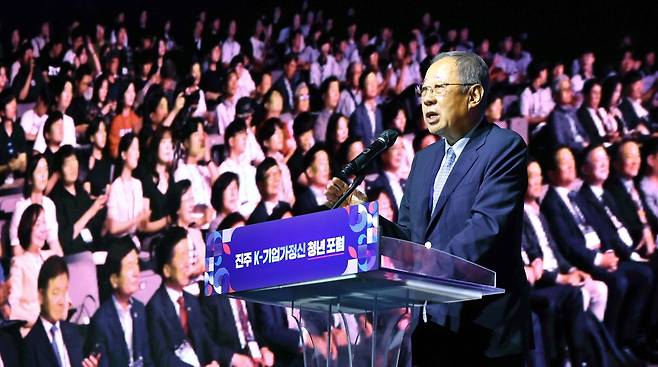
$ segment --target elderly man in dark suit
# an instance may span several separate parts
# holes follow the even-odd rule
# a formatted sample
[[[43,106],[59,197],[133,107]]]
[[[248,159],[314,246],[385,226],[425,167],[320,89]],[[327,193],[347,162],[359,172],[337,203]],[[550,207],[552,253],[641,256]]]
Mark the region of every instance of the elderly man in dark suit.
[[[484,109],[489,80],[488,67],[480,57],[470,52],[449,52],[439,54],[427,71],[423,84],[418,90],[421,97],[423,114],[430,131],[445,138],[419,152],[414,159],[400,207],[397,225],[381,219],[383,233],[426,244],[496,271],[498,286],[506,290],[505,294],[489,297],[480,301],[445,305],[426,305],[428,320],[417,327],[413,340],[413,357],[415,366],[435,366],[439,360],[442,366],[522,366],[529,346],[531,329],[527,284],[521,257],[521,228],[526,177],[527,150],[522,138],[515,133],[484,121]],[[327,191],[328,202],[333,203],[348,186],[335,177]],[[349,201],[354,203],[363,201],[362,192],[352,195]]]
[[[182,289],[190,283],[189,248],[187,240],[187,232],[184,228],[174,226],[165,231],[162,240],[156,245],[155,252],[156,269],[163,278],[163,283],[147,304],[147,322],[150,338],[152,355],[157,366],[181,366],[197,365],[209,367],[230,366],[232,353],[222,349],[212,340],[207,333],[205,320],[200,307],[199,301],[192,295]]]
[[[113,242],[108,254],[105,266],[109,285],[113,291],[111,297],[104,302],[94,315],[91,321],[86,344],[86,351],[100,351],[100,367],[120,366],[127,367],[134,363],[147,367],[154,366],[151,356],[148,332],[146,324],[146,313],[144,304],[131,296],[139,290],[139,259],[138,252],[131,239],[120,239]]]

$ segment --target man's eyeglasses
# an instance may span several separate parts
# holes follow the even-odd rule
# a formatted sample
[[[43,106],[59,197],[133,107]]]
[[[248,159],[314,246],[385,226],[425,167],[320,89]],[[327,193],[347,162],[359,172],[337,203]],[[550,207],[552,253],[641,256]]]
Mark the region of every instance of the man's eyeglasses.
[[[424,97],[428,95],[428,93],[436,97],[443,96],[446,94],[447,89],[446,87],[451,85],[466,86],[472,86],[478,83],[444,83],[442,84],[438,84],[433,86],[431,85],[422,85],[420,84],[416,86],[415,90],[417,95],[421,97]]]

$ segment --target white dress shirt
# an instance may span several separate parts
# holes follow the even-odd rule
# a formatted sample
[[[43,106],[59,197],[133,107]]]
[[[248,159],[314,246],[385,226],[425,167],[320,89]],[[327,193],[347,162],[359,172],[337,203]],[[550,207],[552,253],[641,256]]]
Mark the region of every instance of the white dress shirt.
[[[540,219],[538,211],[528,205],[524,204],[524,210],[530,221],[534,231],[538,239],[539,245],[543,254],[542,260],[544,269],[548,271],[553,271],[557,269],[559,265],[553,251],[549,245],[548,238]]]
[[[72,145],[73,147],[77,147],[75,125],[73,118],[66,114],[63,114],[63,138],[62,142],[60,146],[67,145]],[[42,153],[46,150],[47,146],[43,132],[44,124],[42,124],[36,137],[33,149],[41,153]]]
[[[20,124],[26,134],[33,134],[37,135],[41,131],[44,124],[48,116],[47,114],[39,116],[35,113],[34,109],[30,109],[23,114],[20,121]]]
[[[132,305],[132,298],[129,303],[128,309],[125,309],[118,301],[113,294],[112,298],[114,305],[118,315],[119,320],[122,330],[128,351],[129,359],[132,363],[133,359],[133,321],[131,313]]]
[[[71,364],[67,349],[63,339],[60,322],[57,322],[54,324],[57,328],[54,336],[58,351],[60,355],[61,361],[61,367],[71,367]],[[53,341],[53,336],[51,332],[51,328],[53,327],[53,324],[41,317],[40,318],[51,345]]]
[[[385,174],[393,193],[397,207],[400,207],[401,200],[404,193],[400,183],[400,177],[395,173],[387,171],[384,171],[384,175]]]
[[[232,172],[237,174],[239,178],[239,211],[246,219],[251,214],[256,207],[261,197],[255,181],[256,168],[251,165],[249,161],[245,161],[245,157],[237,159],[227,157],[219,167],[220,174],[227,172]]]

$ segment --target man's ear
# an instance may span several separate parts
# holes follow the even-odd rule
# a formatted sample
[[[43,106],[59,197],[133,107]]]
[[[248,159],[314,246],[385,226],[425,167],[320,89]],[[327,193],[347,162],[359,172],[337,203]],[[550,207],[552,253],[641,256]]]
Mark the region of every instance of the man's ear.
[[[481,105],[483,101],[484,89],[482,85],[478,84],[471,86],[468,93],[468,109],[474,109]]]
[[[170,278],[171,274],[171,268],[169,264],[165,264],[163,267],[163,274],[165,279],[166,279]]]

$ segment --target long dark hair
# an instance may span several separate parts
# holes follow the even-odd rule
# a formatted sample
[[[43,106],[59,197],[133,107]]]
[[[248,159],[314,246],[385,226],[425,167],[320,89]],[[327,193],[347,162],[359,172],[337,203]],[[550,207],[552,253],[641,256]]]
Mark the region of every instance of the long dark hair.
[[[169,136],[172,140],[172,149],[175,147],[174,136],[173,132],[169,127],[161,126],[155,132],[153,136],[150,140],[145,150],[145,155],[146,155],[142,161],[144,164],[145,173],[154,179],[156,184],[159,182],[159,176],[156,171],[156,167],[158,162],[158,154],[159,146],[165,137]],[[172,175],[172,171],[173,161],[172,165],[168,166],[167,169],[171,179]]]
[[[332,156],[335,157],[339,150],[341,145],[337,140],[338,121],[342,118],[348,119],[347,117],[341,113],[335,112],[330,117],[328,121],[326,132],[325,142],[328,149],[329,149]]]
[[[30,198],[34,185],[33,178],[34,171],[36,170],[38,164],[41,159],[45,160],[45,161],[48,166],[48,161],[44,155],[40,153],[35,153],[31,158],[28,163],[25,175],[25,180],[23,190],[23,194],[24,198]]]
[[[124,164],[124,160],[122,156],[122,153],[126,152],[130,147],[134,140],[137,140],[139,144],[138,136],[132,132],[127,133],[121,138],[118,149],[118,153],[116,165],[117,168],[114,175],[113,179],[118,178],[121,174]]]
[[[622,82],[617,76],[612,76],[603,80],[601,84],[602,91],[601,94],[601,101],[600,106],[604,108],[607,111],[609,111],[611,107],[611,99],[617,86]]]

